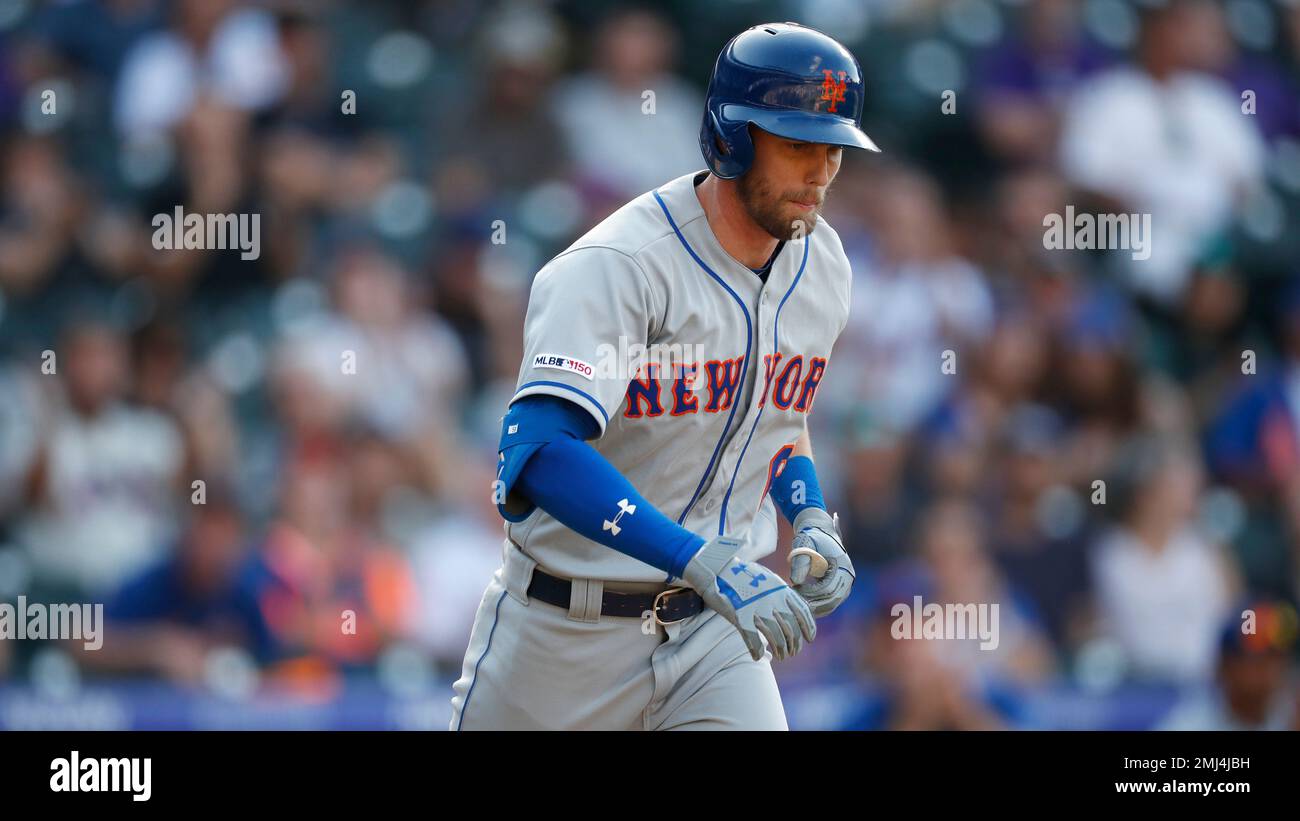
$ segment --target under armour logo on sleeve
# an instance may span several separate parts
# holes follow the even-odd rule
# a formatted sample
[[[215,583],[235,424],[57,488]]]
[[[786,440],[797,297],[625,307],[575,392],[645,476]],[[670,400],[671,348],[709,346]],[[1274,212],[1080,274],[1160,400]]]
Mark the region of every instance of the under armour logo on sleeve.
[[[634,514],[636,509],[635,505],[629,504],[629,499],[625,498],[618,502],[619,510],[612,521],[608,520],[604,520],[602,529],[605,531],[611,531],[614,536],[618,536],[622,528],[617,524],[625,514],[630,516]]]

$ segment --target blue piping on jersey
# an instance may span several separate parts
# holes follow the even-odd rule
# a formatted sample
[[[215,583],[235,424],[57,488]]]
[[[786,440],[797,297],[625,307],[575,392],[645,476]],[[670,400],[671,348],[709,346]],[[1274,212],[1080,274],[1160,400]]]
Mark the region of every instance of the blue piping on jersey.
[[[697,264],[727,291],[740,308],[745,318],[747,332],[745,356],[740,377],[740,385],[742,392],[750,359],[753,333],[752,321],[744,303],[731,287],[698,256],[681,232],[659,193],[655,190],[654,197],[663,211],[670,225],[684,248]],[[727,420],[708,464],[690,501],[679,516],[677,523],[682,524],[698,499],[703,487],[711,472],[728,433],[739,403],[739,395],[733,399]],[[723,507],[724,515],[720,517],[720,521],[725,518],[725,501]]]
[[[581,396],[591,402],[599,411],[604,418],[606,425],[609,423],[609,417],[605,410],[599,401],[589,394],[577,388],[561,382],[545,380],[539,380],[526,383],[520,386],[515,393],[515,398],[518,398],[519,393],[530,387],[537,386],[550,386],[563,388],[571,391]]]
[[[811,241],[811,236],[807,235],[804,241],[804,254],[798,271],[792,283],[780,302],[774,317],[774,337],[773,358],[779,349],[779,319],[781,310],[799,282],[806,267]],[[719,525],[719,534],[723,532],[728,504],[740,466],[744,458],[762,414],[766,407],[766,401],[760,407],[735,467],[722,507],[722,519]],[[766,391],[767,384],[759,387],[756,382],[756,391]],[[773,372],[777,364],[773,362]]]

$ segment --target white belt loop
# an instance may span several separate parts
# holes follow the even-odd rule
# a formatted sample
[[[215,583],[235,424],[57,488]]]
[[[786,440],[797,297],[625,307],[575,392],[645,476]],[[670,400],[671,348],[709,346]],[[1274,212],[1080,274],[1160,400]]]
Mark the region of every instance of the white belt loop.
[[[601,613],[603,594],[603,581],[596,579],[576,579],[571,579],[571,594],[568,615],[569,619],[586,623],[598,623]]]
[[[522,604],[527,605],[529,601],[527,592],[530,584],[532,575],[537,563],[512,541],[507,539],[503,564],[504,581],[507,593]]]

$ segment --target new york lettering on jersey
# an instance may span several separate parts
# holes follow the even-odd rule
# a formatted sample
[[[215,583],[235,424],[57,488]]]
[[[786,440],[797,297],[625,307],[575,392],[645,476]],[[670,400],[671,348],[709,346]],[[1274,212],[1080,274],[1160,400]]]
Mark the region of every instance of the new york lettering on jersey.
[[[712,360],[704,363],[706,398],[702,406],[696,393],[701,363],[695,362],[668,367],[660,364],[645,364],[629,384],[623,416],[628,419],[655,418],[663,415],[667,408],[670,416],[681,416],[698,412],[715,413],[728,411],[738,392],[744,359],[743,355],[734,359]],[[775,379],[774,403],[779,409],[805,413],[811,412],[813,398],[827,363],[826,357],[809,356],[807,372],[803,369],[804,355],[788,357],[782,367],[783,352],[763,355],[763,389],[759,396],[759,406],[765,405]]]

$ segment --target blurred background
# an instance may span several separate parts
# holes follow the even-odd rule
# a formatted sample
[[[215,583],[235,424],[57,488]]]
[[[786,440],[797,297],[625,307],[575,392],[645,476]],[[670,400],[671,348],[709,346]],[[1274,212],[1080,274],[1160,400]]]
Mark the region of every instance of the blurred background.
[[[867,83],[866,127],[884,154],[847,153],[826,210],[854,266],[853,311],[810,419],[822,483],[860,573],[854,594],[798,658],[776,666],[793,728],[1296,728],[1295,608],[1300,561],[1300,2],[1157,2],[1130,0],[726,0],[630,6],[588,2],[119,0],[0,0],[0,601],[103,602],[108,623],[101,651],[48,641],[0,641],[0,728],[443,728],[477,602],[500,558],[502,530],[490,497],[500,416],[516,382],[529,281],[547,259],[628,199],[703,164],[696,145],[705,85],[714,57],[728,37],[758,21],[793,20],[831,32],[859,56]],[[918,595],[928,602],[1000,602],[1000,644],[891,640],[889,607]],[[261,257],[244,262],[237,251],[154,251],[150,218],[181,205],[188,212],[261,214]],[[1043,250],[1043,217],[1080,211],[1152,214],[1154,253]],[[1238,630],[1245,608],[1256,611],[1258,633]],[[343,610],[356,613],[355,634],[339,630]],[[937,367],[953,350],[956,374]]]

